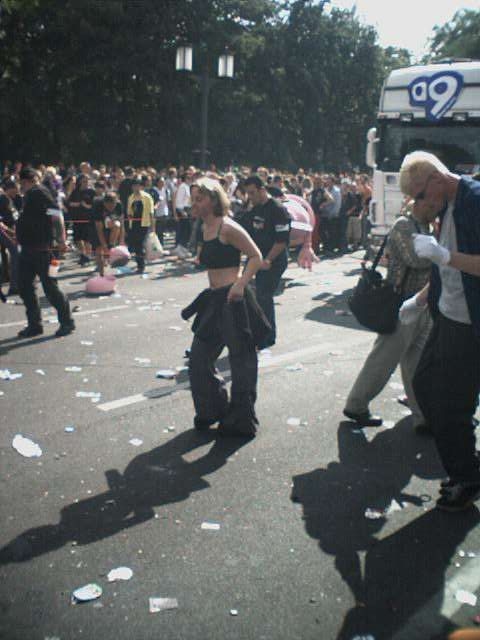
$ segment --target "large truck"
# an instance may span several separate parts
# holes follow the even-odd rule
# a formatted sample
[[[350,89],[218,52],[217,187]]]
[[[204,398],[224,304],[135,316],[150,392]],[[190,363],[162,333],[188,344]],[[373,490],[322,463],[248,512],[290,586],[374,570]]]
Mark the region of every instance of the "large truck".
[[[370,129],[367,134],[366,162],[373,170],[373,193],[370,207],[371,237],[373,246],[378,245],[379,238],[385,235],[401,211],[404,199],[399,188],[399,170],[404,156],[414,150],[428,151],[436,155],[452,172],[474,174],[480,171],[480,61],[450,59],[427,65],[402,68],[392,71],[385,81],[381,92],[376,127]]]

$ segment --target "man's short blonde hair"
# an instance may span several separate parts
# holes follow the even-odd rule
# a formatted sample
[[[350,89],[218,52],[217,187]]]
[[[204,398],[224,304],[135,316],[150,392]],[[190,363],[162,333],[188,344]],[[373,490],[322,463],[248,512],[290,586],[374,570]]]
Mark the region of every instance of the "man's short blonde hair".
[[[228,197],[225,191],[219,181],[208,177],[202,177],[193,183],[192,187],[197,187],[201,193],[209,196],[213,204],[213,212],[215,216],[220,217],[229,215],[230,203]]]
[[[405,156],[400,169],[399,179],[400,189],[405,195],[412,196],[424,185],[426,181],[433,173],[437,172],[445,175],[449,173],[449,169],[434,155],[428,152],[422,151],[415,151]]]

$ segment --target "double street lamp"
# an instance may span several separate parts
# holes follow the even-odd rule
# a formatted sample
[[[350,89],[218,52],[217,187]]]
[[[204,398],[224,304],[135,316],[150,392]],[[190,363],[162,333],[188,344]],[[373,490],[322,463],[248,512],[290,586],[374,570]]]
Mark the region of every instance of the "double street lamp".
[[[201,75],[193,74],[193,77],[200,83],[202,100],[201,103],[201,134],[200,167],[206,170],[207,162],[208,120],[208,102],[210,89],[218,79],[209,77],[208,63],[204,63]],[[176,57],[176,70],[192,72],[193,66],[193,49],[191,45],[182,45],[177,48]],[[234,57],[232,53],[227,50],[218,57],[218,70],[217,74],[218,78],[233,78],[234,74]]]

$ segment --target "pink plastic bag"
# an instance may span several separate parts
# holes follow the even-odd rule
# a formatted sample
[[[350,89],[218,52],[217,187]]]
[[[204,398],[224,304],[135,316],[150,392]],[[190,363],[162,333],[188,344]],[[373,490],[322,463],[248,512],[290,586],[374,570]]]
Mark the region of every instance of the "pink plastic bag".
[[[111,275],[105,276],[96,276],[89,279],[86,283],[86,293],[90,295],[108,295],[114,292],[115,288],[116,282],[115,276]]]

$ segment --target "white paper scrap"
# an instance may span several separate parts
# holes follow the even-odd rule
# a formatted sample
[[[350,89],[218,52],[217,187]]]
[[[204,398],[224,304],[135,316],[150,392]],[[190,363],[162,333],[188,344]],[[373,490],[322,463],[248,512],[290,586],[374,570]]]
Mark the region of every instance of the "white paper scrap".
[[[24,457],[39,457],[42,455],[42,451],[39,445],[35,443],[30,439],[25,437],[20,434],[17,434],[12,441],[12,445],[14,449]]]
[[[80,372],[82,371],[82,367],[76,366],[66,366],[65,369],[66,372]]]
[[[297,364],[287,366],[285,370],[293,372],[303,370],[304,366],[300,363],[295,363]]]
[[[477,602],[477,596],[474,594],[465,590],[458,590],[455,595],[456,600],[459,602],[473,606],[475,606]]]
[[[88,584],[75,590],[72,594],[74,600],[79,601],[88,601],[93,600],[99,598],[102,594],[102,589],[99,585],[95,584]]]
[[[174,379],[176,376],[176,371],[169,369],[161,369],[156,372],[156,378],[167,379]]]
[[[143,444],[143,440],[136,438],[132,438],[134,439],[129,440],[129,443],[133,445],[133,446],[137,446],[137,447],[142,445]]]
[[[112,582],[122,580],[130,580],[133,575],[133,571],[127,567],[120,567],[113,569],[106,575],[109,582]]]
[[[176,598],[172,598],[150,597],[149,600],[149,609],[150,613],[155,613],[159,612],[178,608],[178,602]]]
[[[206,522],[208,521],[201,523],[201,529],[204,530],[212,531],[216,531],[220,530],[220,524],[212,522]]]
[[[46,375],[44,370],[40,369],[38,369],[37,368],[36,373],[42,376],[45,376]]]
[[[288,417],[287,424],[290,426],[300,426],[301,422],[300,418],[294,417],[290,417],[289,419]]]

